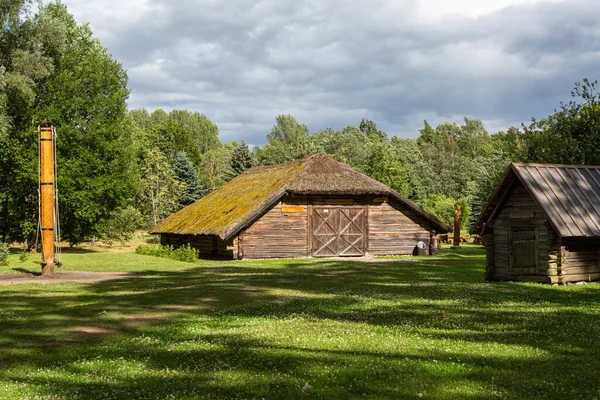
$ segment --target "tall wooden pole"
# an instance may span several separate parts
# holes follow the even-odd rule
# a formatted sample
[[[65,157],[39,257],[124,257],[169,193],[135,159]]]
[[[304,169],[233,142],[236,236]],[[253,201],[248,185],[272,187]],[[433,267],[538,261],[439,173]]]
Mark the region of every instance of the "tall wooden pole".
[[[55,235],[55,201],[54,197],[55,193],[54,156],[54,129],[50,126],[41,126],[39,129],[40,139],[40,213],[42,245],[42,275],[48,277],[52,277],[54,273]]]
[[[459,247],[460,245],[460,225],[461,209],[460,205],[457,205],[455,209],[454,222],[454,233],[453,246],[455,247]]]

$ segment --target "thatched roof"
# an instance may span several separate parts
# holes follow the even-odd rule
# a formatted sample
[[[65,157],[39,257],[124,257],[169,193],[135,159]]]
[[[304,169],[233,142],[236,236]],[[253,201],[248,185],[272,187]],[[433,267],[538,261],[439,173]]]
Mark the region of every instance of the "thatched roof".
[[[335,160],[328,155],[318,154],[276,165],[250,168],[220,188],[194,203],[173,214],[154,227],[150,232],[154,234],[166,233],[200,235],[216,235],[225,240],[233,237],[250,224],[270,207],[275,204],[285,195],[373,195],[394,197],[428,220],[440,231],[449,232],[449,227],[387,186]]]
[[[563,237],[600,237],[600,166],[512,163],[486,205],[473,228],[473,232],[482,233],[488,230],[499,209],[504,203],[516,182],[521,182],[532,197],[546,215],[550,223],[559,235]]]

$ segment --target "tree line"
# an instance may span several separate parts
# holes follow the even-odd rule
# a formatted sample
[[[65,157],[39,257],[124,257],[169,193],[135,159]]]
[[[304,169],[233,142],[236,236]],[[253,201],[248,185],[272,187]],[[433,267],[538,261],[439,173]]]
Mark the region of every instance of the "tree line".
[[[325,153],[386,184],[447,222],[452,222],[455,204],[462,205],[462,226],[467,227],[476,218],[510,162],[541,162],[587,164],[600,164],[600,113],[597,83],[585,80],[575,85],[570,102],[561,105],[548,117],[500,132],[488,133],[481,120],[466,118],[460,123],[446,122],[433,127],[426,120],[416,139],[404,139],[389,135],[378,128],[375,122],[367,119],[341,129],[325,128],[314,132],[290,115],[278,115],[264,145],[250,147],[245,141],[226,143],[220,141],[217,126],[203,114],[193,111],[127,110],[126,101],[129,94],[126,71],[93,36],[89,26],[77,24],[63,3],[57,2],[40,5],[34,14],[29,0],[10,0],[0,4],[0,17],[5,28],[0,34],[0,241],[34,241],[37,224],[37,123],[53,123],[57,128],[59,136],[57,144],[59,200],[63,238],[73,244],[94,238],[110,241],[127,240],[135,229],[150,227],[166,216],[208,194],[250,167],[279,163],[316,153]]]

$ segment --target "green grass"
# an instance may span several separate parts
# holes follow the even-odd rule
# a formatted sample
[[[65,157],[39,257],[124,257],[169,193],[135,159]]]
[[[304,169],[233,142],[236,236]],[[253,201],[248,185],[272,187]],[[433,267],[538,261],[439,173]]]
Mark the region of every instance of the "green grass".
[[[382,260],[374,263],[333,260],[284,260],[253,262],[211,262],[186,263],[128,253],[97,253],[65,254],[63,270],[127,271],[145,274],[145,279],[88,284],[18,285],[0,287],[0,398],[72,399],[313,398],[473,398],[586,398],[600,398],[600,285],[556,287],[521,283],[490,283],[483,281],[483,251],[469,246],[459,251],[443,250],[438,257]],[[14,268],[37,269],[12,255],[8,267],[0,267],[0,273],[15,273]]]

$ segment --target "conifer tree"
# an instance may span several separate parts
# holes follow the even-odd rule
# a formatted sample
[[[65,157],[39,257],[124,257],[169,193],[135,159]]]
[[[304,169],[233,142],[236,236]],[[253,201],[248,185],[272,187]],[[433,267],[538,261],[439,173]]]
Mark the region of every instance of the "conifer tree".
[[[207,194],[207,190],[201,184],[197,176],[196,169],[185,153],[181,152],[176,155],[175,162],[173,168],[178,180],[185,184],[186,188],[180,201],[181,206],[186,206],[196,201]]]
[[[245,140],[242,140],[242,142],[235,146],[232,152],[231,157],[230,164],[232,171],[236,176],[240,174],[245,170],[253,166],[254,162],[254,159]]]

